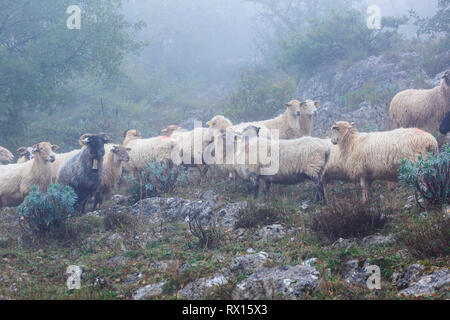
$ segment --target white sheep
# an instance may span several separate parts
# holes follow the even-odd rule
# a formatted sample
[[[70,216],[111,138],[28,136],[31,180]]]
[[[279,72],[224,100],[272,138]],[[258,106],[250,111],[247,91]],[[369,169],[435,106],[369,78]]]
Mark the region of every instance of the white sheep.
[[[402,91],[395,95],[391,102],[389,111],[391,119],[394,121],[397,127],[415,127],[425,129],[431,132],[435,132],[446,115],[450,110],[450,69],[443,74],[440,85],[430,90],[415,90],[411,89]]]
[[[11,207],[19,205],[29,193],[33,185],[36,185],[41,191],[46,192],[48,187],[51,182],[51,170],[50,163],[56,159],[53,151],[57,150],[58,146],[45,142],[41,142],[33,147],[34,158],[31,160],[24,163],[0,166],[0,207]]]
[[[278,130],[278,135],[279,139],[294,139],[306,136],[311,136],[313,127],[313,117],[321,103],[316,101],[308,100],[301,102],[297,100],[292,100],[284,105],[288,108],[284,113],[275,118],[261,121],[247,122],[229,126],[231,125],[231,121],[222,116],[216,116],[207,123],[212,128],[219,129],[222,133],[226,128],[231,128],[236,132],[243,132],[244,129],[251,125],[261,128],[260,136],[270,138],[271,136],[270,130]]]
[[[0,164],[3,161],[8,162],[12,162],[13,158],[14,160],[14,155],[8,150],[7,149],[0,146]]]
[[[33,157],[33,147],[22,147],[17,149],[18,155],[18,159],[17,163],[23,163],[32,159]]]
[[[332,127],[331,142],[339,147],[339,155],[343,171],[346,177],[351,180],[360,182],[362,189],[362,203],[368,202],[368,192],[371,182],[375,180],[383,180],[393,182],[397,181],[398,177],[398,170],[402,159],[407,159],[411,161],[417,161],[419,155],[425,156],[429,152],[436,152],[438,149],[438,144],[435,138],[430,134],[420,129],[414,128],[402,128],[391,131],[364,133],[359,133],[353,124],[342,121],[338,121]]]
[[[246,130],[238,143],[236,154],[236,171],[242,178],[247,179],[253,176],[254,182],[254,197],[258,198],[259,187],[260,183],[264,183],[264,196],[267,201],[271,184],[297,184],[306,180],[311,180],[316,184],[317,196],[317,200],[324,198],[324,192],[321,177],[323,173],[330,154],[330,147],[326,140],[310,137],[306,137],[288,140],[282,139],[268,139],[251,134]]]
[[[138,139],[142,139],[142,135],[141,132],[135,129],[129,129],[125,131],[123,137],[124,135],[124,139],[122,145],[123,146],[127,146],[130,141]]]
[[[104,197],[111,195],[114,189],[118,186],[123,170],[123,163],[129,162],[130,158],[128,152],[130,152],[131,148],[115,145],[111,147],[109,151],[106,151],[107,147],[105,144],[105,149],[106,153],[104,159],[103,170],[103,174],[102,179],[100,185],[97,190],[94,201],[93,210],[95,210],[98,205],[102,205]]]

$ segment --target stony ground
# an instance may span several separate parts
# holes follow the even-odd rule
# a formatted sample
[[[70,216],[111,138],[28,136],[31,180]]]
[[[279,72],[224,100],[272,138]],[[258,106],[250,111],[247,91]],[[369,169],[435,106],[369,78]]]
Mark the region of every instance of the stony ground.
[[[416,206],[410,191],[398,185],[393,193],[387,193],[383,184],[376,185],[373,191],[372,203],[366,211],[372,213],[366,218],[351,216],[352,207],[357,207],[357,187],[338,183],[328,188],[333,202],[327,206],[310,202],[313,197],[313,186],[309,184],[288,187],[274,186],[270,201],[266,204],[252,201],[246,185],[240,181],[235,184],[210,173],[207,183],[197,184],[195,177],[177,189],[174,194],[143,200],[133,205],[108,202],[102,209],[73,219],[68,229],[56,239],[44,239],[32,244],[21,235],[18,216],[14,209],[3,210],[0,215],[0,299],[278,299],[450,299],[449,244],[449,213]],[[69,290],[66,285],[67,278],[66,269],[70,264],[82,267],[81,290]],[[371,274],[367,266],[377,265],[381,272],[381,290],[369,290],[366,283]],[[115,197],[118,203],[123,202],[123,197]],[[338,220],[329,219],[337,214]]]

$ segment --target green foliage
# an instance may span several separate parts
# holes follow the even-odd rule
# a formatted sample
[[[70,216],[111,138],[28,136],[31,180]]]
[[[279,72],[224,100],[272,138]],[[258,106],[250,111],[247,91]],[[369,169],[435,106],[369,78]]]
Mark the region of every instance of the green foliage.
[[[24,130],[24,115],[31,110],[49,111],[53,105],[63,103],[68,97],[68,92],[59,89],[76,75],[87,74],[103,79],[115,77],[124,56],[127,52],[136,52],[141,45],[132,40],[133,32],[142,28],[141,24],[131,25],[125,21],[119,11],[121,7],[121,0],[84,0],[76,2],[82,9],[81,30],[69,30],[66,25],[67,18],[66,9],[74,2],[67,0],[56,1],[48,0],[37,1],[17,0],[3,0],[0,5],[0,97],[0,133],[7,140]]]
[[[47,193],[41,193],[35,185],[24,201],[17,209],[21,217],[21,226],[23,230],[36,237],[43,239],[48,236],[53,232],[64,226],[69,216],[74,214],[75,210],[75,204],[77,200],[77,196],[73,189],[69,186],[63,187],[57,184],[51,184],[48,189]]]
[[[419,195],[428,205],[441,207],[445,204],[448,204],[450,193],[450,147],[448,144],[443,147],[442,152],[436,155],[429,153],[426,158],[419,156],[418,161],[414,162],[403,159],[399,170],[400,174],[399,179],[401,183],[413,189],[417,199]]]
[[[396,87],[388,83],[382,85],[378,85],[372,81],[369,81],[364,84],[360,90],[352,91],[348,91],[345,97],[345,105],[352,109],[358,109],[361,103],[367,101],[373,106],[384,106],[388,108],[391,101],[394,96],[398,91],[397,85]]]
[[[128,189],[134,203],[145,198],[156,197],[165,193],[172,193],[178,183],[183,183],[189,177],[189,173],[181,166],[175,166],[164,161],[160,162],[155,159],[150,163],[148,163],[146,169],[141,172],[139,178],[134,180],[134,184],[130,176],[130,181],[133,185]]]
[[[350,61],[366,58],[371,55],[378,55],[385,50],[391,49],[399,38],[397,31],[400,25],[406,22],[406,18],[400,18],[384,17],[381,30],[371,30],[367,28],[365,15],[360,11],[353,9],[342,9],[340,10],[331,10],[325,18],[316,16],[309,19],[309,24],[306,31],[291,32],[281,39],[280,46],[282,50],[281,54],[280,63],[281,67],[297,66],[301,71],[310,71],[323,64],[327,64],[344,59]]]
[[[419,27],[418,32],[419,35],[430,35],[434,37],[442,36],[445,38],[450,39],[450,0],[438,0],[438,9],[435,15],[431,17],[427,17],[423,18],[418,16],[416,12],[412,11],[410,13],[411,17],[415,19],[415,25]]]
[[[284,109],[283,104],[292,99],[295,93],[295,84],[294,79],[284,74],[278,74],[259,68],[246,70],[242,73],[238,82],[238,90],[226,100],[223,107],[226,116],[237,122],[241,122],[245,120],[260,120],[273,117],[275,113],[281,109]]]

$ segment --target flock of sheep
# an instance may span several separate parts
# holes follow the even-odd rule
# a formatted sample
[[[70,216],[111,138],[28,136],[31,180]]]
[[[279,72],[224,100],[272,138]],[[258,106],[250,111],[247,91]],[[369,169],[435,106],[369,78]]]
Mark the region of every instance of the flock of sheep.
[[[71,186],[78,195],[78,209],[83,213],[87,202],[92,200],[94,208],[102,203],[104,197],[111,194],[117,187],[124,170],[140,179],[140,174],[152,160],[165,161],[171,166],[196,167],[203,180],[210,166],[217,168],[225,176],[236,176],[253,181],[255,199],[259,194],[260,187],[264,186],[264,197],[268,198],[271,184],[296,184],[309,179],[316,184],[318,200],[327,199],[324,184],[337,180],[360,183],[362,190],[362,202],[368,201],[370,183],[375,180],[389,181],[390,188],[398,178],[398,170],[401,159],[416,161],[418,156],[439,150],[438,142],[427,130],[432,131],[438,128],[445,134],[450,126],[450,70],[443,74],[441,85],[430,90],[408,90],[398,93],[391,102],[390,116],[399,129],[381,132],[359,133],[353,123],[341,121],[335,122],[331,129],[331,139],[311,138],[314,116],[320,103],[309,100],[302,102],[293,100],[286,104],[286,111],[276,118],[263,121],[234,124],[223,116],[216,116],[208,122],[208,128],[199,127],[189,131],[173,125],[162,130],[160,136],[144,139],[138,130],[126,130],[122,144],[112,144],[107,134],[84,134],[78,139],[83,148],[66,153],[55,154],[58,147],[45,141],[31,147],[18,149],[19,159],[16,164],[0,165],[0,207],[14,207],[21,203],[34,185],[45,191],[52,182]],[[14,158],[12,153],[0,146],[0,162],[11,162]]]

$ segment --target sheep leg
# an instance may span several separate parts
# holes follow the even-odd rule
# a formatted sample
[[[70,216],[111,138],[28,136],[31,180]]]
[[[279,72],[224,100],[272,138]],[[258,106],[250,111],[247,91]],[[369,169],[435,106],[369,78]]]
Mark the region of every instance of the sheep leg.
[[[361,186],[362,190],[362,203],[365,204],[367,203],[369,196],[369,183],[365,178],[361,178],[360,181]]]
[[[314,178],[314,181],[316,185],[316,202],[320,202],[322,199],[326,203],[324,187],[322,182],[321,182],[320,178]]]
[[[260,176],[258,175],[254,177],[254,199],[257,199],[259,195]]]
[[[268,201],[269,194],[271,183],[270,181],[265,181],[264,190],[264,197],[265,201]]]

